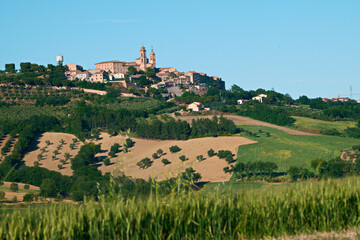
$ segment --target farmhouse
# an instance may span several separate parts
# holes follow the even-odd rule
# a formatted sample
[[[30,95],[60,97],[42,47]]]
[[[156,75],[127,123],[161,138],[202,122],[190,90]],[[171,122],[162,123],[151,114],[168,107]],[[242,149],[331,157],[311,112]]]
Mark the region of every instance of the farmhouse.
[[[260,95],[253,97],[252,100],[254,100],[258,101],[262,103],[264,98],[268,97],[267,96],[266,94],[260,94]]]
[[[196,111],[198,111],[204,110],[204,105],[202,103],[198,102],[194,102],[190,104],[187,106],[188,111],[189,110]]]

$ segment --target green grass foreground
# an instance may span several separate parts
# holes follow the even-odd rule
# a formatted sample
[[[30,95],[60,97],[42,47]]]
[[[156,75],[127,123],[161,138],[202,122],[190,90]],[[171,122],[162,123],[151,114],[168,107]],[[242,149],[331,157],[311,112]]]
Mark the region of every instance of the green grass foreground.
[[[220,191],[205,194],[197,193],[180,194],[169,196],[165,198],[149,198],[145,200],[128,200],[116,199],[97,202],[89,201],[80,205],[68,203],[51,204],[47,206],[38,208],[30,207],[24,210],[16,210],[9,212],[1,213],[0,239],[256,239],[268,236],[279,236],[326,231],[339,231],[358,226],[360,222],[360,178],[348,178],[346,179],[295,184],[285,191],[247,194],[241,191],[224,193]]]
[[[352,138],[330,136],[318,135],[292,135],[276,129],[267,127],[249,126],[240,126],[245,129],[257,133],[258,137],[250,137],[247,135],[243,135],[246,137],[258,141],[256,144],[244,145],[238,147],[237,160],[244,163],[249,162],[268,161],[276,163],[279,168],[277,171],[287,171],[292,166],[303,167],[311,169],[311,161],[318,158],[322,158],[327,160],[341,156],[341,150],[349,150],[354,145],[360,144],[360,140]],[[259,130],[271,133],[272,137],[268,137],[263,133],[258,133]]]

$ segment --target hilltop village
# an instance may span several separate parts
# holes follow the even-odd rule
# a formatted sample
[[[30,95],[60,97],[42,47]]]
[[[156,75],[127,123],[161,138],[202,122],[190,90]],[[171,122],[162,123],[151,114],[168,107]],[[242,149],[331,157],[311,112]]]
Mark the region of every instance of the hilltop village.
[[[209,76],[206,74],[193,71],[185,72],[180,72],[174,67],[162,67],[158,68],[156,64],[156,58],[154,50],[152,48],[150,54],[150,59],[148,59],[145,47],[143,45],[140,49],[140,57],[133,62],[128,62],[115,60],[96,63],[94,69],[88,69],[84,70],[82,66],[77,64],[71,63],[66,64],[66,70],[65,74],[68,80],[80,80],[92,82],[99,82],[104,83],[109,82],[121,84],[124,88],[136,87],[142,89],[146,92],[149,88],[162,89],[163,90],[163,97],[172,98],[177,96],[181,96],[183,91],[193,92],[200,95],[204,95],[208,90],[210,88],[216,88],[221,90],[225,90],[225,83],[221,78],[214,76]]]

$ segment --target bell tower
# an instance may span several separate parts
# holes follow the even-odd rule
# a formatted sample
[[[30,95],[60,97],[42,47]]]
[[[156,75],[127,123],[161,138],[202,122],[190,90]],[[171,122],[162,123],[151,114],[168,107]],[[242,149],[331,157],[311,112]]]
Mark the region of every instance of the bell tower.
[[[156,63],[155,54],[153,50],[153,48],[151,49],[150,58],[150,63],[153,68],[156,68]]]
[[[148,60],[146,56],[146,51],[144,46],[142,46],[140,50],[140,69],[144,71],[146,70],[146,65],[148,62]]]

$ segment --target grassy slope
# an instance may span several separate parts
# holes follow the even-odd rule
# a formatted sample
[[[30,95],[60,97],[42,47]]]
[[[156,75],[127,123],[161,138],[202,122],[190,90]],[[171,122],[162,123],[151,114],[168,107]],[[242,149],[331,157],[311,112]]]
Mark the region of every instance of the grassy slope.
[[[311,161],[317,158],[331,159],[339,156],[341,151],[341,150],[350,149],[353,145],[360,144],[360,140],[358,139],[339,137],[315,135],[316,136],[299,136],[291,135],[279,130],[267,127],[249,126],[241,126],[244,128],[253,132],[258,132],[258,130],[271,133],[274,137],[266,137],[265,134],[257,134],[261,137],[256,137],[256,138],[245,136],[251,139],[258,141],[258,143],[249,145],[240,146],[237,155],[238,161],[246,162],[267,161],[275,162],[279,167],[278,171],[287,171],[290,166],[298,166],[310,169],[310,165]]]
[[[316,130],[321,130],[336,129],[341,132],[342,131],[348,127],[355,127],[356,123],[357,122],[349,121],[326,121],[302,117],[293,116],[293,118],[297,120],[294,124],[296,127],[305,129]]]

